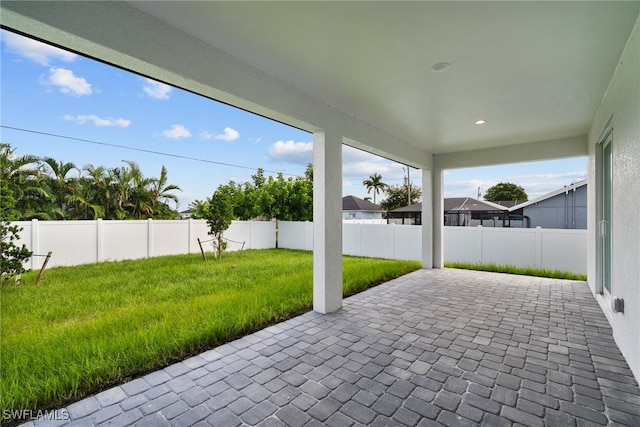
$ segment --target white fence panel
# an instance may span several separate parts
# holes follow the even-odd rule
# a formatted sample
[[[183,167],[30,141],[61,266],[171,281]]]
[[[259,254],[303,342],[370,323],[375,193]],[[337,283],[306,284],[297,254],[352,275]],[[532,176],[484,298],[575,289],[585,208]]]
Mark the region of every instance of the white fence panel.
[[[149,226],[150,251],[149,256],[154,256],[175,255],[189,253],[189,225],[188,221],[161,220],[151,220]]]
[[[278,247],[282,248],[313,251],[313,222],[299,222],[279,221],[278,228]]]
[[[349,255],[395,259],[421,260],[421,226],[409,226],[370,224],[358,224],[343,222],[343,253]],[[279,226],[278,247],[283,248],[309,250],[313,250],[313,222],[290,222],[280,221]]]
[[[540,262],[545,268],[563,270],[579,273],[586,274],[587,268],[587,251],[588,235],[586,230],[572,230],[550,229],[541,234],[541,251]]]
[[[529,229],[511,229],[487,227],[482,227],[482,251],[481,253],[482,263],[505,264],[519,266],[536,266],[536,255],[537,251],[536,244],[536,235],[535,230]]]
[[[212,237],[208,235],[209,228],[205,220],[196,220],[190,219],[189,222],[190,227],[189,230],[189,253],[196,253],[200,252],[198,241],[198,237],[201,241],[204,240],[208,240]],[[211,246],[208,246],[206,250],[210,250]]]
[[[467,262],[476,264],[481,262],[482,246],[482,228],[452,227],[444,227],[444,259],[448,262]]]
[[[249,249],[268,249],[276,247],[276,223],[269,221],[250,221],[250,240],[249,238],[250,245]]]
[[[205,220],[126,220],[66,221],[42,221],[34,220],[14,223],[23,229],[20,234],[19,245],[25,244],[35,255],[45,255],[50,251],[54,252],[47,266],[66,266],[105,261],[111,261],[200,252],[197,239],[210,240],[209,229]],[[275,222],[250,222],[234,221],[223,236],[236,242],[229,242],[228,251],[239,250],[245,241],[244,249],[262,249],[275,247]],[[44,256],[34,256],[25,267],[32,269],[39,269],[44,261]],[[211,243],[205,243],[205,250],[212,250]]]
[[[444,238],[445,262],[491,263],[521,267],[533,267],[568,271],[581,274],[585,274],[587,270],[587,230],[540,229],[517,229],[482,227],[444,227]]]
[[[418,225],[392,225],[394,232],[394,247],[393,259],[422,261],[422,227]]]
[[[122,260],[129,259],[138,259],[147,257],[149,252],[148,235],[148,229],[149,225],[147,221],[129,221],[123,220],[105,221],[99,220],[97,221],[89,221],[99,228],[101,222],[101,244],[102,248],[101,255],[91,262]],[[56,251],[51,258],[52,265],[62,265],[58,263],[58,254]],[[43,235],[42,241],[47,242]]]

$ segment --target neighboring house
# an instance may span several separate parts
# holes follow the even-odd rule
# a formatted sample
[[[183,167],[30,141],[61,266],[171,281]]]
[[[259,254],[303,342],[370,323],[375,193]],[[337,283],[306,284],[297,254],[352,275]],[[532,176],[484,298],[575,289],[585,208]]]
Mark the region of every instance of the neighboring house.
[[[343,220],[382,220],[385,212],[379,205],[373,203],[351,195],[342,197]]]
[[[181,219],[187,219],[191,218],[192,214],[192,213],[191,209],[189,209],[179,212]]]
[[[444,226],[473,226],[510,227],[508,211],[508,208],[492,202],[479,200],[467,197],[461,198],[444,198]]]
[[[400,208],[392,210],[387,213],[387,222],[391,224],[421,225],[422,207],[422,203],[420,202],[415,204]]]
[[[511,207],[509,211],[514,221],[520,220],[523,228],[533,228],[538,227],[560,229],[587,229],[587,181],[585,180],[564,187],[532,200]]]
[[[475,226],[479,225],[495,227],[510,227],[508,210],[507,207],[486,201],[482,201],[467,197],[460,198],[444,198],[444,225],[449,226]],[[422,203],[417,203],[412,205],[389,211],[388,218],[388,223],[421,225]]]

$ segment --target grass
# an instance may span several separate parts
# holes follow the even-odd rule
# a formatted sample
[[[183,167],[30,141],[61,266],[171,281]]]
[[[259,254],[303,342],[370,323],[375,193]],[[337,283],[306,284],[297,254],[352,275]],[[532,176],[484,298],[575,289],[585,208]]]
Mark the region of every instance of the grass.
[[[198,254],[47,269],[40,286],[34,286],[37,271],[24,274],[20,285],[4,285],[1,290],[1,361],[0,410],[43,409],[61,406],[86,395],[158,368],[308,310],[312,307],[312,252],[277,249],[229,253],[220,261],[203,261]],[[344,256],[344,294],[348,295],[420,268],[420,263]]]
[[[529,267],[518,267],[510,265],[484,264],[477,264],[462,262],[447,262],[444,267],[451,268],[503,273],[541,277],[586,281],[588,277],[584,274],[579,274],[566,271],[544,269]]]

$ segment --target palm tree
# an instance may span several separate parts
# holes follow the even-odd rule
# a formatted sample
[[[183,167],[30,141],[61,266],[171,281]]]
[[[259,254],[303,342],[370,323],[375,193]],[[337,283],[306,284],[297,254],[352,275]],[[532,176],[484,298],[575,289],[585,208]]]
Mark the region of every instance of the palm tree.
[[[155,202],[155,203],[164,204],[166,205],[169,200],[173,201],[176,205],[176,211],[179,204],[178,196],[169,192],[173,191],[182,191],[180,187],[176,185],[167,183],[168,179],[168,172],[164,165],[163,165],[161,169],[160,177],[152,180],[151,187],[151,195]]]
[[[373,189],[373,203],[376,204],[376,194],[380,194],[380,191],[384,191],[388,184],[382,182],[382,175],[375,173],[372,175],[370,175],[369,179],[363,181],[363,185],[366,187],[368,195]]]
[[[61,214],[59,219],[66,219],[69,215],[69,197],[73,196],[75,178],[70,178],[66,176],[74,169],[79,170],[73,163],[69,162],[57,161],[49,156],[42,159],[44,171],[48,173],[44,179],[49,189],[49,193],[55,197],[55,204]]]
[[[37,211],[39,206],[49,204],[51,200],[51,196],[44,187],[42,180],[42,174],[38,167],[40,160],[37,156],[30,155],[18,156],[15,153],[15,149],[8,144],[0,143],[0,181],[7,183],[8,190],[11,192],[15,201],[15,208],[23,214],[21,219],[30,219],[35,216],[27,216],[32,212]]]

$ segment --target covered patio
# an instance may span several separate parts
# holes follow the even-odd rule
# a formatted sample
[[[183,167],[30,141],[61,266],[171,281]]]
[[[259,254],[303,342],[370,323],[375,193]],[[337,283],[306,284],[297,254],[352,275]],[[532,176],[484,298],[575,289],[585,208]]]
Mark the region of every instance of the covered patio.
[[[225,425],[264,423],[299,425],[315,422],[333,424],[441,424],[538,425],[640,424],[638,388],[630,371],[640,378],[640,221],[627,219],[628,206],[640,205],[640,23],[639,1],[551,2],[1,2],[1,27],[71,50],[313,133],[314,167],[314,312],[310,313],[70,406],[73,419],[156,425],[169,419],[178,426],[206,420]],[[588,280],[586,284],[443,270],[443,179],[447,169],[572,157],[588,157]],[[422,270],[344,301],[342,295],[342,144],[350,145],[422,170]]]
[[[640,389],[612,337],[612,330],[585,282],[580,282],[448,269],[417,271],[344,300],[344,309],[326,316],[313,311],[224,345],[70,405],[59,412],[68,414],[73,425],[218,426],[258,425],[265,426],[341,426],[362,425],[389,426],[441,425],[532,426],[640,425]]]

